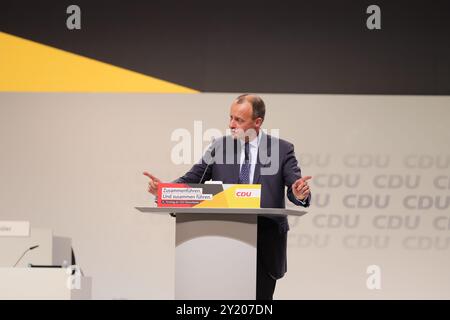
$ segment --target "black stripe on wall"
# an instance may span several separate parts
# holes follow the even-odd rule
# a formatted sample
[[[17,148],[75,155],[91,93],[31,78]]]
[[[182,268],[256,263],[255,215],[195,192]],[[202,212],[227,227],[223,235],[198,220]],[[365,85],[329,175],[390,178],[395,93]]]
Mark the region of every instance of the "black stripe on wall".
[[[384,0],[380,1],[353,0],[281,1],[136,1],[87,1],[45,0],[36,2],[4,0],[0,17],[0,30],[69,51],[206,92],[334,93],[351,94],[403,94],[450,95],[450,1],[439,0],[429,1]],[[378,4],[382,11],[382,30],[370,31],[364,26],[368,15],[364,12],[369,4]],[[75,31],[66,29],[66,7],[75,3],[82,9],[82,30]]]

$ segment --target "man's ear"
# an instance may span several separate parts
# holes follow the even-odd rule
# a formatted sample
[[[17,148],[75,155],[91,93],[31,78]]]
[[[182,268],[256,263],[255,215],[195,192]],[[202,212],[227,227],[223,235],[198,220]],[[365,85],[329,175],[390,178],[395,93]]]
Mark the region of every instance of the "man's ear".
[[[255,119],[256,125],[259,129],[262,125],[263,121],[263,119],[259,117],[258,119],[257,117],[256,121]]]

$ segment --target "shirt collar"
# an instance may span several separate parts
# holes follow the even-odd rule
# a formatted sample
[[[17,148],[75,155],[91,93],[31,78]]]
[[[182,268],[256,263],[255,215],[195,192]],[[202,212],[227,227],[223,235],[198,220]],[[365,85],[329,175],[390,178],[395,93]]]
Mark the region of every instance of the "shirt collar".
[[[252,147],[258,148],[260,140],[261,140],[261,136],[262,136],[261,132],[259,132],[257,138],[255,138],[249,142],[249,146]],[[245,147],[245,143],[241,143],[241,148],[243,149]]]

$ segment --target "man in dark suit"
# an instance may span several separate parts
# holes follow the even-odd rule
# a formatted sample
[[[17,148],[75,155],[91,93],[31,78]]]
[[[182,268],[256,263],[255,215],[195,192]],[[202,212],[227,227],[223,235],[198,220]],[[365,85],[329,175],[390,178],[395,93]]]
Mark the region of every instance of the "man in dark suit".
[[[247,183],[261,184],[261,208],[285,208],[285,185],[287,189],[287,197],[294,205],[309,207],[311,195],[308,183],[310,176],[302,177],[294,151],[294,146],[287,141],[270,136],[264,133],[261,128],[265,115],[265,105],[262,99],[255,95],[245,94],[238,97],[232,104],[230,110],[229,128],[231,129],[231,136],[226,136],[214,142],[209,151],[208,158],[204,157],[183,176],[174,181],[178,183],[201,183],[211,179],[228,184]],[[287,217],[258,216],[257,258],[257,299],[266,300],[272,300],[275,288],[276,280],[284,276],[287,269],[287,233],[289,229]],[[161,181],[150,173],[143,173],[150,178],[148,191],[156,196],[158,185]]]

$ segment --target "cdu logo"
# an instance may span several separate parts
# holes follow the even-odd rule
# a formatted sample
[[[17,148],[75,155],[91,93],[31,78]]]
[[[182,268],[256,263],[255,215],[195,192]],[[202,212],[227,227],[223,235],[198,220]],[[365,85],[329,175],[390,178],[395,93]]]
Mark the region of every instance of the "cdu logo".
[[[237,189],[235,193],[235,196],[241,198],[255,198],[260,197],[260,190],[258,189]]]

